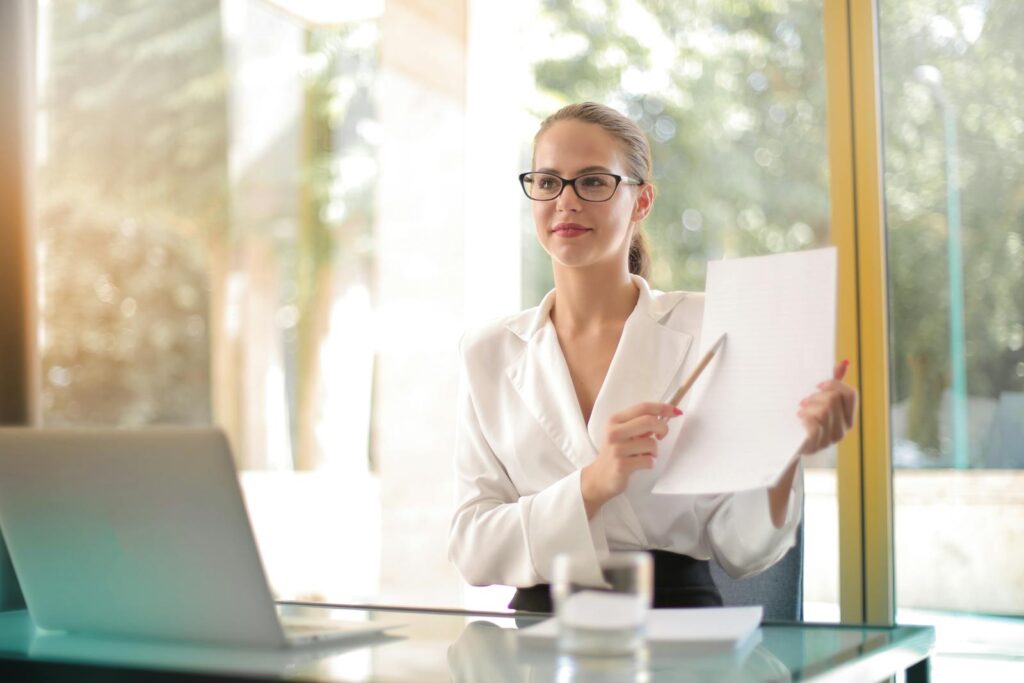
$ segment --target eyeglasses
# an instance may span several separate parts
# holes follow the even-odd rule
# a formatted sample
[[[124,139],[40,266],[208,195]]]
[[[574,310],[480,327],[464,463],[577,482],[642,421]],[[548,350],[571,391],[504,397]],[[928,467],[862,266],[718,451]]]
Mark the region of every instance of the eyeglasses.
[[[568,180],[553,174],[541,172],[527,172],[519,175],[521,185],[526,195],[531,199],[537,201],[550,201],[559,197],[567,185],[571,185],[577,196],[582,200],[590,202],[603,202],[611,199],[620,183],[639,185],[644,184],[642,180],[610,173],[587,173]]]

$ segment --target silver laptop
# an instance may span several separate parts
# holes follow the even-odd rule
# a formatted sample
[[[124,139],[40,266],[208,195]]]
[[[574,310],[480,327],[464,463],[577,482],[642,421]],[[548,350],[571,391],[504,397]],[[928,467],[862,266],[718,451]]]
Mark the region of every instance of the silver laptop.
[[[247,646],[272,647],[365,636],[394,626],[365,622],[301,622],[290,625],[279,620],[252,532],[227,441],[219,430],[166,428],[138,430],[48,430],[0,428],[0,524],[33,621],[42,629]]]

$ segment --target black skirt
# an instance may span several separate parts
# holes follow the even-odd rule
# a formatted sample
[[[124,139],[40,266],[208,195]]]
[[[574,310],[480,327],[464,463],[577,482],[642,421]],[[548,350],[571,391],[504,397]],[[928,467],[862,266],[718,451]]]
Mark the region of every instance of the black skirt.
[[[658,550],[647,551],[652,555],[654,570],[653,608],[714,607],[723,605],[722,598],[712,578],[709,562],[705,560],[697,560],[689,556]],[[549,584],[540,584],[527,588],[517,589],[508,607],[515,610],[551,613],[553,609]]]

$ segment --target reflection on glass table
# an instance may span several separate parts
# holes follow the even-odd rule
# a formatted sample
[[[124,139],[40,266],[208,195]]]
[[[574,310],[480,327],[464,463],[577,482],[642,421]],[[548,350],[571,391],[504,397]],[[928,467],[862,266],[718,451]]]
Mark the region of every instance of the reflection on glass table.
[[[759,632],[736,651],[723,654],[701,655],[685,651],[673,653],[670,649],[644,650],[635,656],[615,657],[576,657],[560,655],[553,644],[546,646],[517,637],[516,629],[501,627],[490,621],[481,620],[468,623],[459,638],[449,649],[448,656],[452,679],[456,681],[484,681],[507,682],[542,680],[573,681],[643,680],[650,681],[762,681],[791,680],[790,671],[768,650],[760,646],[762,636]]]
[[[128,679],[158,670],[166,680],[192,680],[213,674],[220,680],[289,679],[356,682],[381,681],[487,681],[506,682],[529,681],[846,681],[879,680],[906,670],[909,682],[927,680],[928,659],[935,639],[931,627],[867,627],[765,622],[756,636],[735,652],[705,656],[668,648],[646,649],[636,657],[572,658],[559,655],[554,646],[530,644],[518,637],[517,630],[540,622],[545,616],[361,606],[320,606],[292,603],[279,606],[283,615],[395,624],[389,635],[371,636],[363,640],[292,649],[270,650],[216,648],[195,644],[155,643],[35,630],[25,611],[0,613],[0,679],[10,675],[42,675],[58,663],[62,680]]]

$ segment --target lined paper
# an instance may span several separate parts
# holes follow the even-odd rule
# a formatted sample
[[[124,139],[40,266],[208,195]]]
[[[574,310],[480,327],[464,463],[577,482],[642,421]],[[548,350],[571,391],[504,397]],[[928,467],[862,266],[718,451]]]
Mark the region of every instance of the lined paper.
[[[800,400],[818,390],[815,385],[832,377],[835,351],[836,291],[836,249],[829,248],[708,263],[701,354],[724,332],[727,340],[691,390],[691,399],[664,469],[652,491],[663,494],[713,494],[758,488],[772,485],[794,459],[806,435],[797,413]]]

